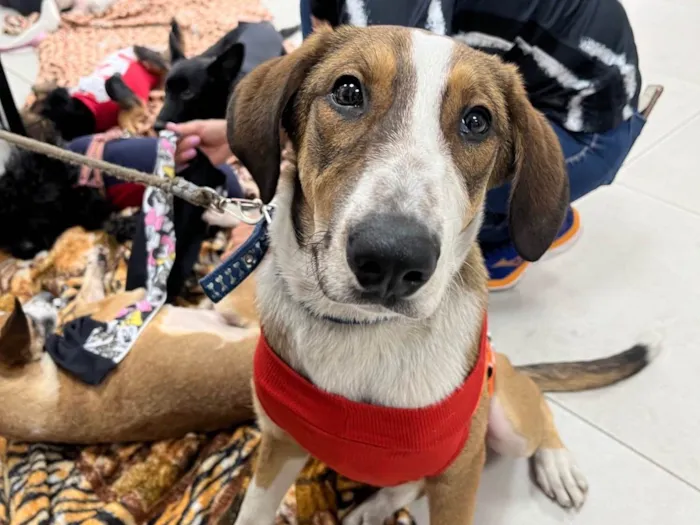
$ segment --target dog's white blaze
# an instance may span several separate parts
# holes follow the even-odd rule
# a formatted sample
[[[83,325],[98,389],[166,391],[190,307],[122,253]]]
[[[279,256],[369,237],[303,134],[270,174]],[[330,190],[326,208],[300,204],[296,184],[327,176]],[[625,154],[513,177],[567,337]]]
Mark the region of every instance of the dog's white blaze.
[[[413,61],[416,80],[415,95],[411,108],[409,133],[401,148],[400,156],[418,155],[423,169],[409,171],[403,175],[412,181],[414,186],[421,188],[423,193],[435,192],[440,206],[429,212],[439,220],[442,240],[441,252],[448,256],[440,258],[433,280],[433,285],[441,289],[457,268],[449,263],[459,260],[465,255],[464,246],[470,245],[473,237],[470,232],[467,245],[460,231],[467,204],[460,182],[461,176],[453,161],[441,123],[444,98],[453,62],[455,42],[451,39],[416,30],[413,34]],[[432,294],[435,289],[424,287],[423,293]],[[413,194],[413,199],[420,199],[419,194]],[[477,230],[480,221],[474,221]]]
[[[441,109],[455,45],[451,39],[416,29],[412,34],[411,60],[414,85],[410,87],[411,98],[401,102],[403,109],[401,123],[379,148],[371,162],[367,165],[346,207],[343,222],[356,222],[369,213],[389,212],[410,215],[423,219],[432,214],[435,201],[442,201],[446,171],[453,168],[450,152],[441,128]],[[428,224],[433,227],[439,226],[434,222]]]
[[[449,153],[441,127],[441,112],[443,99],[451,67],[453,53],[455,46],[451,39],[433,35],[416,30],[413,34],[413,62],[416,80],[415,95],[412,101],[408,147],[419,147],[418,154],[425,159],[430,158],[437,165],[435,169],[427,170],[427,175],[433,177],[441,177],[446,157]],[[411,175],[424,176],[422,171]]]

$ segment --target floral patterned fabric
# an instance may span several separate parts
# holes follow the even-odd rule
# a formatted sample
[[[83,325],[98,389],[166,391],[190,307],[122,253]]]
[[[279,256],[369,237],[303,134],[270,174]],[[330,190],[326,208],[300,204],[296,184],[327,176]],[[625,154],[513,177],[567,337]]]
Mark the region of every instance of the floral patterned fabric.
[[[147,261],[146,296],[136,304],[125,307],[115,318],[104,326],[94,329],[83,345],[84,349],[116,364],[125,358],[141,331],[156,314],[165,302],[167,297],[167,282],[175,260],[175,237],[173,196],[153,187],[149,187],[145,190],[142,208],[144,215]],[[175,175],[175,161],[176,137],[172,132],[164,131],[159,139],[155,173],[156,177],[172,179]]]

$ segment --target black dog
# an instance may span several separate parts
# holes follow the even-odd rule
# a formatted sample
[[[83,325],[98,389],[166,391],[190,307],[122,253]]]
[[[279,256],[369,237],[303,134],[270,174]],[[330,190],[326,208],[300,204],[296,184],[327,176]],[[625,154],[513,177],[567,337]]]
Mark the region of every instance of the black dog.
[[[120,242],[133,239],[136,247],[143,243],[143,225],[139,214],[125,216],[96,188],[78,185],[80,169],[61,161],[13,147],[9,157],[5,164],[4,173],[0,170],[0,249],[19,259],[31,259],[41,251],[50,249],[61,234],[71,227],[80,226],[89,231],[103,230]],[[175,198],[175,222],[177,233],[177,259],[172,278],[174,288],[169,288],[171,294],[176,294],[197,260],[201,243],[206,236],[218,230],[201,220],[203,209]],[[178,176],[199,186],[206,186],[216,189],[227,186],[227,179],[221,171],[214,167],[206,156],[199,152],[197,156]],[[104,174],[105,180],[111,176]]]
[[[79,168],[64,163],[38,154],[14,149],[5,165],[5,171],[0,180],[0,248],[18,258],[29,259],[41,251],[51,249],[57,237],[70,227],[81,226],[88,230],[106,229],[133,235],[134,228],[122,223],[118,220],[112,221],[113,208],[98,189],[86,187],[76,187],[79,176]]]
[[[224,118],[228,99],[238,81],[258,65],[268,60],[285,54],[283,45],[284,41],[299,30],[299,26],[278,31],[269,22],[253,23],[241,22],[236,28],[227,34],[201,55],[186,60],[179,40],[172,35],[170,42],[170,53],[172,60],[172,67],[166,79],[164,104],[156,122],[156,130],[164,128],[167,122],[179,123],[197,119]]]

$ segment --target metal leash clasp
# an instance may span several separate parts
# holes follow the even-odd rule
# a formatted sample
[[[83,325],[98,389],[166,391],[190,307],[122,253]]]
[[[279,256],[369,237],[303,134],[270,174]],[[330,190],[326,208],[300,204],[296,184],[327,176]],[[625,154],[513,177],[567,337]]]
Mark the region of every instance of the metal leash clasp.
[[[225,198],[220,196],[212,205],[212,208],[218,212],[232,215],[246,224],[251,225],[255,225],[264,220],[269,224],[272,220],[270,211],[274,208],[274,205],[265,205],[261,199]]]

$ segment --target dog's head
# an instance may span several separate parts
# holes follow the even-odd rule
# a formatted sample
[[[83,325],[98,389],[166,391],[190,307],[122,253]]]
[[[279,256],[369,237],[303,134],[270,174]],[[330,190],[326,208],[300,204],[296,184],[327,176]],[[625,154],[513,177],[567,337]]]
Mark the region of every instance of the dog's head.
[[[421,319],[432,314],[458,276],[480,228],[483,203],[487,190],[510,183],[510,231],[518,251],[526,260],[536,260],[547,250],[562,222],[568,202],[568,185],[562,153],[556,136],[544,117],[531,106],[516,68],[446,37],[406,28],[372,27],[320,31],[293,54],[269,61],[241,80],[229,107],[229,140],[232,150],[250,170],[260,188],[263,201],[270,201],[277,188],[278,210],[272,228],[272,250],[281,261],[278,269],[293,295],[319,314],[364,319],[395,314]],[[280,178],[279,129],[284,128],[295,146],[298,167]]]
[[[52,122],[55,128],[63,139],[68,140],[94,133],[95,123],[94,115],[87,109],[83,103],[72,97],[67,89],[62,87],[58,87],[43,94],[42,98],[37,98],[36,107],[38,114]]]
[[[43,142],[54,144],[58,144],[61,138],[53,122],[41,114],[47,96],[58,87],[57,82],[52,81],[35,85],[32,88],[32,98],[31,103],[21,109],[20,114],[27,135]]]
[[[41,251],[50,249],[58,237],[70,227],[79,225],[91,230],[99,229],[112,211],[112,207],[98,189],[77,185],[79,172],[78,168],[40,154],[17,149],[13,151],[5,166],[5,171],[0,180],[0,224],[11,225],[0,229],[0,249],[7,251],[17,258],[30,259]]]
[[[165,96],[163,106],[156,120],[155,129],[163,129],[167,122],[179,123],[197,119],[222,118],[225,112],[231,88],[242,67],[244,52],[244,44],[227,40],[219,42],[208,51],[199,56],[187,59],[184,54],[180,40],[171,34],[170,45],[171,69],[165,80]]]

